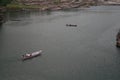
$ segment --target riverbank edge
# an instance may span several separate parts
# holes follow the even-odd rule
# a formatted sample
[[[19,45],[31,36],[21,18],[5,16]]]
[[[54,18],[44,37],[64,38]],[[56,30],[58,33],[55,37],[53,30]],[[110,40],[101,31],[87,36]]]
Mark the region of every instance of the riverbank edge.
[[[8,4],[6,7],[6,9],[10,10],[14,10],[21,9],[19,10],[33,9],[37,9],[41,11],[46,11],[47,10],[51,11],[60,10],[70,9],[75,8],[89,8],[87,7],[98,5],[94,2],[81,2],[77,1],[73,2],[69,1],[71,2],[63,2],[57,3],[49,2],[45,4],[39,3],[38,5],[34,4],[35,5],[31,4],[15,4],[11,3],[13,4]]]

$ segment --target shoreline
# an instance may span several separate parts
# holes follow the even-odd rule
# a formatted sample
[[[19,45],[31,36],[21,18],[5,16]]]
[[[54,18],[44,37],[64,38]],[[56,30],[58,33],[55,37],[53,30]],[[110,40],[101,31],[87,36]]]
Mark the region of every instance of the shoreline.
[[[62,10],[76,8],[82,8],[80,7],[84,8],[82,7],[87,8],[91,6],[96,5],[95,2],[86,2],[72,1],[58,2],[60,3],[56,2],[48,1],[49,2],[44,1],[42,2],[41,3],[39,2],[40,3],[34,2],[35,3],[30,2],[32,3],[28,2],[23,2],[26,4],[9,4],[5,7],[8,9],[10,9],[14,10],[15,8],[15,10],[19,9],[23,10],[30,9],[37,9],[41,11],[47,11],[45,10],[51,11]]]

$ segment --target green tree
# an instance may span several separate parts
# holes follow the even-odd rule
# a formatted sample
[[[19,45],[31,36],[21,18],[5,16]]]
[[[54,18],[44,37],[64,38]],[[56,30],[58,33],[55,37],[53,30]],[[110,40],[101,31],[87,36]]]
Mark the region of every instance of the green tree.
[[[13,0],[0,0],[0,6],[5,6],[11,2]]]

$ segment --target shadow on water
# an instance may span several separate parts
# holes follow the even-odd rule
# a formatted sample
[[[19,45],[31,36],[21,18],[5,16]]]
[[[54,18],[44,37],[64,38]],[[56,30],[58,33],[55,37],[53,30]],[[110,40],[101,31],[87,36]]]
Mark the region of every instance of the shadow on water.
[[[2,24],[0,24],[0,32],[2,28]]]
[[[117,52],[120,53],[120,48],[116,48]]]

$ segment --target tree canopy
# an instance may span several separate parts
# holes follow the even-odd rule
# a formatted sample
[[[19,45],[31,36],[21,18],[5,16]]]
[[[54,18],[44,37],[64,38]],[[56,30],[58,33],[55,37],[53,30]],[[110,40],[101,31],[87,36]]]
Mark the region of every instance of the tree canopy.
[[[0,6],[5,6],[11,2],[13,0],[0,0]]]

